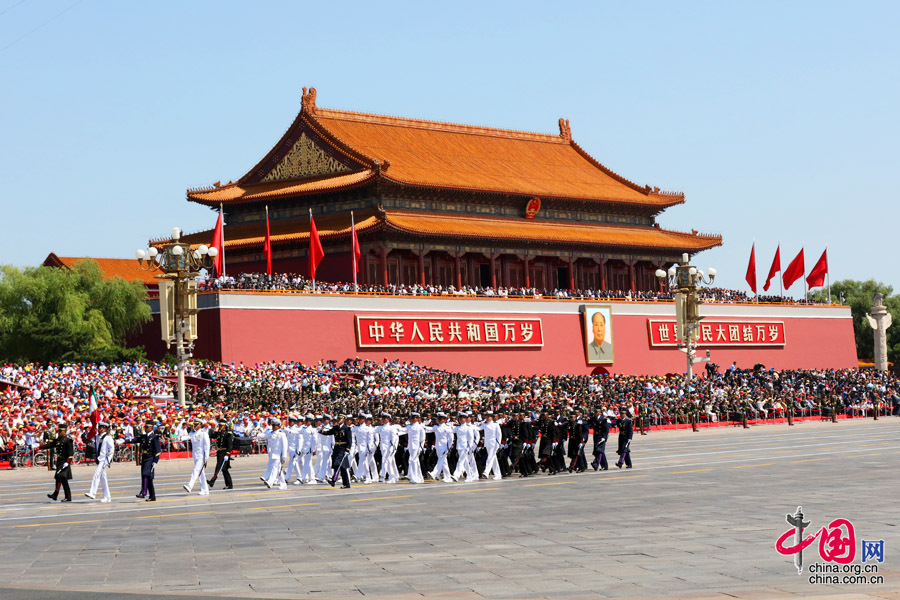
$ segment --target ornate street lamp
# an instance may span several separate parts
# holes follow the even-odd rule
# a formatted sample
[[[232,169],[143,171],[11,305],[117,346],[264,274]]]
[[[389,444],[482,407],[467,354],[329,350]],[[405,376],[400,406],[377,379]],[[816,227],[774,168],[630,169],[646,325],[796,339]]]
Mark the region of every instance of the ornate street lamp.
[[[159,280],[159,296],[162,337],[168,348],[174,343],[177,361],[178,401],[181,406],[185,406],[185,361],[191,357],[197,335],[197,278],[200,270],[212,268],[219,249],[202,245],[192,249],[190,244],[180,242],[181,230],[175,226],[172,230],[172,241],[136,251],[136,257],[142,269],[149,272],[161,272],[155,277]]]
[[[689,264],[689,256],[685,253],[682,257],[682,264],[670,267],[668,271],[656,270],[656,276],[674,293],[676,308],[676,338],[679,343],[679,350],[685,352],[687,356],[687,382],[692,379],[694,362],[709,361],[709,352],[705,358],[695,358],[695,352],[700,335],[699,321],[705,317],[699,316],[699,306],[702,302],[698,295],[699,287],[704,284],[711,285],[716,277],[717,270],[711,267],[705,272]]]

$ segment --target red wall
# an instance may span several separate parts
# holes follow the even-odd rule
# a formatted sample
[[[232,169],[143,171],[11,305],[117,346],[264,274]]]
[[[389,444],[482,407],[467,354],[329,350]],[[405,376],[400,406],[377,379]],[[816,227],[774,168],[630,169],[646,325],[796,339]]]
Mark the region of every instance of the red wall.
[[[464,373],[493,375],[546,373],[553,374],[578,374],[601,372],[660,374],[685,371],[686,355],[673,348],[650,348],[648,339],[647,316],[614,315],[615,364],[607,366],[587,365],[584,354],[581,316],[576,314],[541,315],[545,344],[541,349],[446,350],[417,348],[402,350],[356,348],[353,311],[302,311],[229,309],[221,315],[222,360],[249,363],[271,360],[298,360],[305,363],[314,363],[322,359],[343,359],[357,356],[374,360],[397,359]],[[857,366],[851,320],[798,318],[785,322],[788,343],[782,348],[711,348],[711,360],[725,367],[736,361],[740,367],[747,368],[758,362],[777,368],[844,368]],[[509,316],[496,313],[486,313],[480,316]]]
[[[385,298],[361,298],[354,301],[362,308],[326,309],[342,299],[325,297],[270,298],[278,303],[264,308],[244,308],[240,303],[266,302],[271,299],[239,295],[221,295],[222,302],[235,308],[212,308],[200,311],[200,334],[194,354],[201,358],[248,364],[272,360],[293,360],[310,364],[325,359],[345,360],[356,356],[373,360],[396,359],[474,375],[533,374],[583,374],[597,372],[660,374],[685,371],[685,354],[673,348],[650,347],[647,320],[664,318],[670,305],[627,303],[628,307],[613,305],[614,365],[588,365],[585,360],[582,319],[577,303],[568,304],[563,311],[547,303],[525,303],[508,300],[510,313],[476,311],[479,317],[540,317],[545,341],[543,348],[501,348],[486,350],[471,348],[452,350],[416,348],[398,350],[357,348],[354,315],[405,315],[421,311],[423,316],[472,317],[478,300],[449,300],[450,304],[460,312],[434,310],[448,305],[427,300],[406,300],[417,309],[397,309]],[[777,368],[849,368],[857,366],[854,337],[849,309],[787,307],[776,316],[760,315],[760,310],[749,304],[746,308],[730,306],[729,311],[754,315],[730,317],[743,322],[784,320],[786,344],[782,347],[711,347],[711,360],[725,368],[735,360],[742,369],[758,363]],[[156,317],[141,337],[151,358],[160,358],[165,352]],[[704,364],[699,362],[694,369],[702,371]],[[645,314],[616,314],[631,311]],[[697,354],[706,355],[702,347]]]

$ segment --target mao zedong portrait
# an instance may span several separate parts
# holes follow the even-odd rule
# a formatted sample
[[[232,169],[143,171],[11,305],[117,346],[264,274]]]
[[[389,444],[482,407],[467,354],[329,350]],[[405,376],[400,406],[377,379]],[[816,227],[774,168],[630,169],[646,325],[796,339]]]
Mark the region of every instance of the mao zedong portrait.
[[[602,312],[599,311],[594,313],[591,319],[593,340],[588,344],[588,354],[591,361],[613,360],[613,348],[610,342],[605,340],[607,327],[606,318]]]

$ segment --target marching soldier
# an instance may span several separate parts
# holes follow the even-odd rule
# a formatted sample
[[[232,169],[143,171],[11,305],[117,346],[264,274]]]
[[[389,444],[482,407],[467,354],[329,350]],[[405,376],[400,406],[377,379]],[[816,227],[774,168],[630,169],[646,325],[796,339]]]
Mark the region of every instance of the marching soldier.
[[[56,461],[56,468],[54,477],[56,484],[54,492],[47,495],[50,499],[55,501],[58,497],[61,487],[65,495],[61,502],[72,502],[69,482],[72,478],[71,463],[74,453],[74,441],[67,433],[65,426],[59,430],[58,437],[53,438],[50,446],[42,446],[42,449],[46,448],[50,448],[55,455]]]
[[[630,445],[633,435],[633,423],[625,407],[620,408],[620,416],[616,423],[619,431],[618,436],[618,446],[617,453],[620,457],[616,464],[617,467],[621,469],[624,463],[628,469],[632,468],[632,463],[630,453]]]
[[[522,461],[525,443],[525,429],[521,411],[516,411],[513,416],[513,420],[508,425],[508,435],[509,459],[512,463],[510,469],[512,473],[517,467],[521,477],[527,477],[529,474],[527,467]]]
[[[279,489],[283,490],[287,488],[284,471],[284,466],[288,459],[288,441],[285,433],[281,428],[282,422],[278,419],[273,417],[270,420],[272,431],[267,441],[267,448],[269,460],[267,470],[269,473],[269,478],[264,480],[265,487],[270,488],[277,484]]]
[[[211,489],[214,485],[216,480],[220,473],[223,476],[226,490],[233,488],[233,483],[230,475],[231,457],[230,455],[234,444],[234,436],[232,430],[232,425],[223,419],[219,424],[219,429],[214,435],[217,442],[217,460],[213,477],[207,482]]]
[[[100,503],[111,503],[111,497],[108,484],[106,469],[110,466],[113,459],[115,450],[114,442],[112,437],[109,433],[109,423],[102,421],[97,424],[98,429],[98,433],[95,438],[95,442],[97,466],[93,477],[90,491],[84,495],[90,499],[95,500],[98,487],[102,486],[103,496]]]
[[[199,420],[195,420],[192,424],[193,431],[190,436],[193,462],[194,464],[190,481],[182,487],[190,494],[193,487],[199,477],[201,487],[199,495],[204,496],[209,496],[209,489],[205,473],[206,463],[208,460],[210,452],[210,442],[208,434],[203,424]]]
[[[144,422],[144,432],[140,439],[140,443],[139,447],[142,484],[141,492],[135,496],[146,500],[144,501],[156,501],[155,489],[153,484],[155,467],[159,460],[162,449],[159,437],[153,430],[153,425],[152,421],[148,420]]]
[[[541,415],[538,427],[540,438],[540,442],[538,454],[540,459],[540,467],[546,467],[550,475],[554,475],[556,471],[553,458],[553,452],[556,446],[556,425],[554,420],[550,418],[549,413],[545,412]]]
[[[570,460],[568,471],[582,472],[586,470],[587,466],[586,459],[584,453],[584,446],[587,439],[588,431],[581,418],[580,414],[575,413],[570,416],[568,427],[568,450],[567,455]]]
[[[324,436],[333,437],[334,441],[333,450],[331,455],[333,474],[326,480],[333,488],[339,475],[342,481],[341,489],[346,489],[350,488],[350,483],[348,469],[349,465],[348,454],[351,442],[352,433],[346,423],[350,416],[343,416],[337,425],[333,426],[323,426],[319,433]]]
[[[592,417],[593,437],[593,442],[594,446],[593,451],[594,459],[592,464],[593,470],[608,470],[608,464],[606,456],[606,443],[609,437],[610,429],[610,423],[605,412],[601,409],[597,414]]]

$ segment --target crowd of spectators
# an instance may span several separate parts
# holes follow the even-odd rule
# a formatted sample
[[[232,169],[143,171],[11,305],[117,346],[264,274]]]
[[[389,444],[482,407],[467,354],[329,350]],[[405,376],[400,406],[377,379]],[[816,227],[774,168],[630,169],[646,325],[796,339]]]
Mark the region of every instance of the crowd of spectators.
[[[382,295],[484,297],[545,299],[574,299],[592,301],[663,301],[672,300],[672,293],[661,291],[600,290],[586,289],[551,289],[506,287],[418,285],[392,284],[387,286],[377,285],[359,285],[355,288],[353,283],[316,282],[314,286],[312,281],[298,274],[284,273],[269,275],[262,273],[241,273],[235,276],[206,277],[199,281],[200,290],[245,290],[282,293],[324,293],[328,294],[359,293]],[[723,303],[747,303],[752,302],[804,304],[807,300],[771,295],[752,297],[742,291],[716,287],[707,287],[700,290],[699,295],[704,301]]]
[[[211,381],[210,385],[193,390],[186,408],[172,401],[174,366],[155,363],[34,365],[4,365],[0,373],[0,453],[39,447],[54,428],[65,427],[78,436],[90,429],[90,393],[94,392],[102,417],[112,423],[117,445],[130,443],[141,423],[150,420],[163,427],[169,449],[176,450],[187,440],[189,423],[195,418],[208,421],[229,420],[238,436],[255,437],[266,431],[270,416],[286,417],[290,413],[332,414],[388,411],[392,413],[516,409],[536,414],[545,411],[564,415],[579,410],[584,416],[598,412],[617,414],[622,411],[644,416],[653,424],[687,423],[692,416],[706,421],[733,420],[744,411],[753,419],[820,414],[871,415],[877,406],[881,415],[897,414],[900,403],[900,380],[895,376],[868,370],[794,370],[738,369],[735,364],[723,371],[712,365],[703,376],[688,383],[682,375],[652,376],[614,375],[477,377],[398,362],[376,362],[350,358],[344,362],[324,361],[311,366],[293,362],[271,362],[252,366],[204,362],[189,362],[187,375]]]

